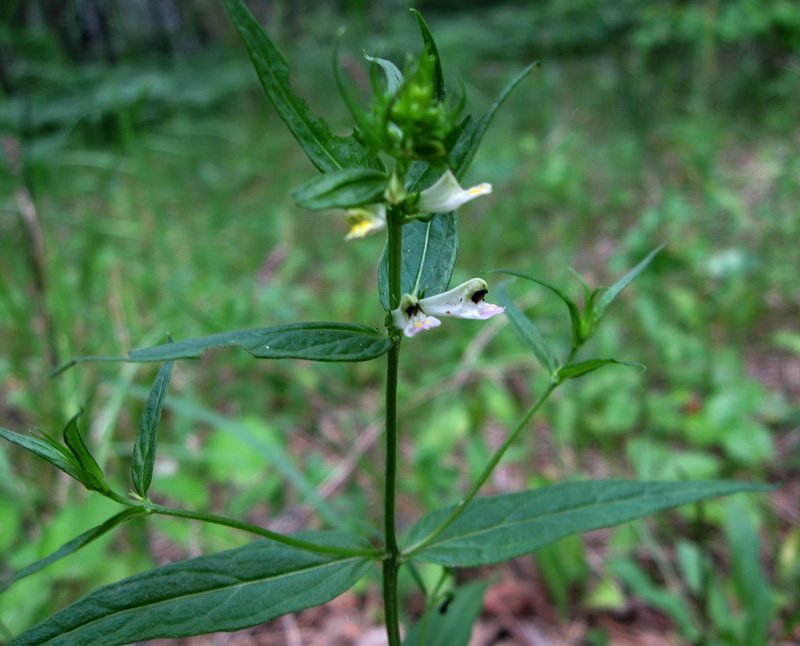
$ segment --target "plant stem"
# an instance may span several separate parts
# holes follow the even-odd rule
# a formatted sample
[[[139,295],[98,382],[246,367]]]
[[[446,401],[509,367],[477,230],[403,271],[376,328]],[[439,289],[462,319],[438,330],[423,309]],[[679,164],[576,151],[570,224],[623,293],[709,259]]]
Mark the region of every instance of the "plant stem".
[[[528,422],[544,403],[559,384],[555,381],[551,381],[546,390],[526,412],[515,428],[507,437],[502,446],[497,449],[486,467],[467,493],[459,502],[441,525],[425,538],[405,551],[403,557],[408,558],[426,548],[440,536],[462,513],[488,479],[510,446],[514,442]]]
[[[252,524],[212,514],[158,505],[150,501],[132,501],[109,491],[108,497],[122,504],[143,509],[150,513],[196,520],[224,526],[254,534],[294,548],[335,556],[350,557],[363,557],[379,559],[383,557],[383,551],[378,549],[361,549],[339,548],[331,546],[322,545],[280,534]]]
[[[395,507],[398,441],[397,436],[397,395],[400,340],[399,331],[393,330],[395,342],[387,354],[386,407],[386,463],[384,505],[384,527],[386,547],[386,555],[383,565],[383,592],[386,628],[389,646],[401,646],[399,626],[397,585],[401,556],[397,540],[395,518]],[[400,274],[402,233],[401,214],[393,207],[388,214],[388,274],[390,310],[399,307],[401,286]]]

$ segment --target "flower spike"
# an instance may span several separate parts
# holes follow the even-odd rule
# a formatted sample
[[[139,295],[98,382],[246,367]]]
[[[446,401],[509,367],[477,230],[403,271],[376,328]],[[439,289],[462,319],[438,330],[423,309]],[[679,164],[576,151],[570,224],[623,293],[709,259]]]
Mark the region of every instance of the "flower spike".
[[[420,331],[438,327],[441,323],[434,315],[476,320],[484,320],[503,312],[506,308],[487,303],[484,298],[488,291],[486,282],[479,278],[474,278],[451,290],[431,297],[420,299],[411,294],[404,295],[399,308],[392,312],[394,326],[403,331],[406,336],[411,337]]]
[[[386,207],[384,203],[378,203],[349,209],[344,213],[351,227],[349,232],[344,240],[361,239],[386,227]]]
[[[420,213],[444,213],[457,210],[463,204],[477,197],[492,192],[492,186],[488,183],[482,183],[467,189],[461,187],[452,171],[448,169],[435,184],[420,193],[418,202],[416,206]]]

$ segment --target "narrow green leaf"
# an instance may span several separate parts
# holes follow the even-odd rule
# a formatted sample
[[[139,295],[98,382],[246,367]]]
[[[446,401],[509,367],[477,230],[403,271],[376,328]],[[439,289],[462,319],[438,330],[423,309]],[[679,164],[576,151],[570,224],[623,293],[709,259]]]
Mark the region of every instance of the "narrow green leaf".
[[[446,291],[452,275],[457,256],[458,245],[457,230],[457,216],[455,212],[434,215],[428,222],[415,221],[403,226],[401,277],[401,294],[410,293],[417,285],[421,295],[432,296]],[[388,267],[387,250],[385,246],[378,265],[379,296],[381,304],[388,310],[389,306]]]
[[[383,194],[388,182],[388,176],[380,171],[364,168],[347,168],[322,174],[313,178],[304,184],[294,192],[293,196],[299,205],[314,210],[333,208],[347,208],[360,205],[379,202],[383,200]]]
[[[506,308],[506,314],[509,318],[517,334],[530,349],[539,362],[551,375],[555,375],[558,365],[558,361],[554,353],[542,336],[535,324],[518,309],[506,292],[506,285],[508,280],[499,284],[496,291],[498,303]]]
[[[63,432],[64,441],[66,445],[74,455],[82,472],[80,480],[88,489],[104,492],[109,490],[109,487],[105,481],[104,475],[102,470],[93,457],[86,446],[80,433],[77,426],[77,420],[83,414],[83,410],[72,418],[67,424]]]
[[[81,481],[82,477],[80,467],[72,453],[66,448],[50,437],[43,433],[41,437],[23,434],[0,427],[0,437],[20,446],[49,462],[76,480]]]
[[[77,644],[90,644],[94,646],[115,646],[159,638],[176,638],[214,632],[234,631],[263,623],[279,616],[322,604],[349,589],[370,567],[372,560],[359,557],[334,557],[283,546],[270,541],[258,541],[236,549],[164,566],[98,589],[13,639],[7,646],[73,646]],[[343,534],[309,532],[294,535],[320,544],[357,548],[370,547],[363,539]]]
[[[620,578],[633,594],[639,597],[649,606],[669,616],[675,623],[684,637],[692,643],[696,643],[699,636],[698,630],[693,621],[691,613],[684,598],[662,585],[657,585],[639,565],[629,559],[610,563],[610,568],[613,573]]]
[[[128,508],[105,521],[100,525],[89,530],[64,544],[57,550],[46,557],[37,561],[11,577],[0,585],[0,594],[16,582],[77,551],[99,538],[121,524],[135,517],[147,513],[141,508]]]
[[[156,454],[158,429],[163,405],[171,379],[174,362],[168,360],[160,368],[145,404],[139,424],[138,431],[133,450],[132,465],[132,479],[135,487],[140,496],[146,498],[149,487],[151,483]]]
[[[640,368],[645,371],[646,367],[640,363],[628,362],[624,362],[613,359],[592,359],[586,361],[565,366],[559,369],[557,375],[559,381],[564,381],[568,379],[573,379],[581,377],[602,367],[609,364],[615,364]]]
[[[319,361],[350,362],[370,360],[384,354],[393,343],[388,336],[374,328],[357,324],[315,322],[228,332],[147,348],[132,350],[127,357],[83,357],[74,359],[53,372],[53,377],[80,362],[95,361],[130,362],[158,362],[199,358],[204,351],[215,348],[236,346],[244,349],[256,358],[269,359],[284,359],[289,358]]]
[[[615,283],[609,288],[603,291],[602,295],[594,306],[591,313],[592,327],[594,329],[603,317],[606,311],[610,305],[616,298],[650,263],[657,254],[663,249],[664,245],[662,244],[651,252],[648,256]]]
[[[548,289],[554,293],[565,303],[568,308],[572,327],[573,343],[574,348],[580,345],[579,335],[581,320],[581,314],[577,305],[571,298],[571,297],[562,290],[542,280],[530,275],[511,270],[500,269],[491,271],[488,273],[503,273],[519,277],[536,283]]]
[[[244,42],[265,92],[283,121],[316,167],[323,172],[350,167],[363,167],[382,168],[381,161],[368,154],[361,144],[353,137],[332,136],[328,124],[310,111],[306,101],[291,93],[288,77],[288,65],[284,57],[241,0],[223,0],[225,8]]]
[[[435,58],[435,86],[437,101],[440,103],[446,100],[447,94],[441,61],[436,43],[426,23],[419,12],[412,8],[411,10],[417,20],[425,46],[426,53]]]
[[[621,481],[588,481],[563,483],[530,491],[475,499],[457,519],[427,547],[413,556],[416,560],[448,566],[476,566],[497,563],[527,554],[566,536],[615,525],[671,508],[712,497],[742,492],[770,491],[771,486],[731,481],[649,482]],[[411,530],[403,542],[405,553],[409,552],[437,529],[454,509],[450,507],[436,511],[421,519]]]
[[[765,644],[769,642],[768,634],[770,622],[774,614],[774,592],[764,572],[761,562],[761,547],[758,532],[743,506],[730,504],[724,519],[725,531],[731,557],[731,581],[736,590],[740,602],[745,609],[744,618],[744,644]]]
[[[471,116],[467,115],[459,126],[461,132],[458,140],[450,154],[453,172],[459,180],[463,178],[471,163],[477,151],[481,141],[497,111],[515,88],[535,69],[540,65],[536,62],[528,66],[507,85],[487,112],[477,123]]]
[[[403,77],[402,73],[393,62],[382,58],[369,56],[365,50],[364,56],[367,60],[380,66],[385,72],[387,83],[387,94],[394,95],[403,83]]]
[[[413,627],[403,642],[403,646],[468,646],[474,625],[480,615],[483,605],[483,597],[489,584],[483,580],[467,584],[456,589],[451,599],[427,610],[424,615]]]

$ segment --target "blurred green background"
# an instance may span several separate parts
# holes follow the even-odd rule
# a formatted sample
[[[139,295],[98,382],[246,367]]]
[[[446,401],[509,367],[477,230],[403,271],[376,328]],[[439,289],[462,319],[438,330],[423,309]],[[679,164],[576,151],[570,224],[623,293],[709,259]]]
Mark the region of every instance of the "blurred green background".
[[[613,633],[596,618],[623,612],[635,597],[663,617],[675,643],[757,646],[772,638],[798,639],[800,584],[800,315],[800,3],[788,0],[554,0],[502,2],[416,2],[437,39],[449,85],[467,89],[469,112],[481,114],[524,64],[541,59],[542,67],[514,93],[493,124],[466,182],[491,181],[495,193],[465,207],[460,217],[461,249],[453,284],[495,267],[525,271],[580,294],[570,266],[594,285],[609,284],[661,242],[667,248],[612,308],[586,354],[646,363],[646,374],[614,366],[562,387],[511,453],[486,492],[499,492],[574,478],[737,478],[785,484],[769,496],[717,501],[584,539],[570,539],[535,555],[536,575],[563,617],[587,622],[586,644],[614,643]],[[0,8],[0,134],[0,425],[16,430],[41,428],[55,435],[82,405],[87,440],[119,491],[129,489],[129,454],[154,367],[84,363],[52,381],[47,372],[75,355],[121,355],[136,347],[230,330],[313,319],[383,324],[375,286],[380,237],[345,244],[345,220],[337,213],[308,213],[294,205],[290,192],[315,173],[268,103],[221,5],[210,0],[5,0]],[[162,422],[153,496],[166,502],[247,518],[281,531],[338,526],[363,531],[380,520],[380,424],[383,363],[340,365],[257,361],[232,349],[177,366]],[[427,509],[453,502],[542,385],[542,374],[502,319],[483,325],[458,320],[404,345],[401,412],[405,431],[399,513],[406,526]],[[331,82],[331,49],[337,27],[346,25],[341,64],[351,84],[368,90],[370,73],[361,50],[400,62],[421,43],[405,1],[249,1],[249,5],[289,59],[293,88],[338,132],[349,132],[348,116]],[[98,585],[164,562],[241,544],[250,537],[211,527],[149,517],[20,583],[0,597],[0,642]],[[112,505],[8,444],[0,445],[0,574],[16,571],[112,514]],[[513,293],[555,345],[569,346],[568,321],[562,305],[544,291],[517,282]]]

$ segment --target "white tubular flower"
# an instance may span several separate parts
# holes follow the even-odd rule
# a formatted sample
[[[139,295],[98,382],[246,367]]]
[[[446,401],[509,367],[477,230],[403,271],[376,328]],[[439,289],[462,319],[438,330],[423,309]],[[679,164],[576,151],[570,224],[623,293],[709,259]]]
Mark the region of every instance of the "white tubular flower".
[[[485,302],[484,298],[488,291],[487,284],[483,279],[474,278],[448,291],[431,297],[421,299],[420,305],[425,311],[435,315],[448,316],[465,319],[484,320],[504,312],[505,308]]]
[[[392,311],[394,326],[404,331],[405,336],[412,337],[419,331],[437,327],[442,323],[433,315],[478,320],[484,320],[504,312],[506,308],[485,302],[484,298],[488,291],[486,282],[479,278],[474,278],[451,290],[431,297],[420,299],[410,294],[404,295],[399,308]]]
[[[401,300],[400,306],[396,309],[392,311],[394,325],[399,329],[408,337],[413,337],[417,332],[430,329],[441,325],[441,321],[431,316],[427,316],[420,306],[420,302],[418,298],[410,294],[405,294]]]
[[[386,206],[382,203],[378,204],[371,204],[360,207],[356,207],[346,210],[345,215],[351,227],[349,232],[346,236],[344,240],[361,239],[386,227]]]
[[[463,204],[477,197],[492,192],[492,186],[488,183],[482,183],[467,189],[462,189],[452,171],[448,169],[434,185],[420,193],[417,208],[421,213],[444,213],[457,210]]]

